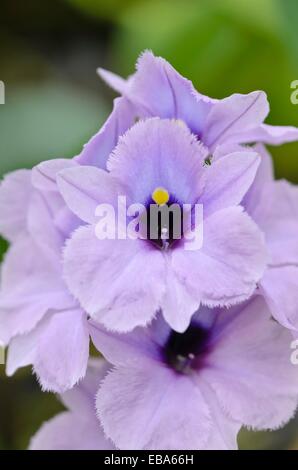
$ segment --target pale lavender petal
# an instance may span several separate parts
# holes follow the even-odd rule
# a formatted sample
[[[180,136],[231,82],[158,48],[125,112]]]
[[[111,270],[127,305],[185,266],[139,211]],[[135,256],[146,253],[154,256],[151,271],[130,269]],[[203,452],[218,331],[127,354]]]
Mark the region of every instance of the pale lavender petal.
[[[106,168],[106,163],[109,156],[117,144],[119,137],[125,133],[134,123],[135,112],[133,106],[124,98],[117,98],[114,103],[114,108],[110,116],[97,134],[91,138],[89,142],[84,147],[80,155],[74,159],[81,165],[89,165],[104,169]]]
[[[88,369],[85,378],[72,389],[64,393],[60,398],[65,405],[70,411],[61,413],[49,421],[44,423],[37,433],[31,438],[29,449],[32,450],[105,450],[114,449],[113,443],[105,437],[95,412],[95,397],[100,383],[106,374],[109,365],[104,360],[90,360],[88,364]]]
[[[1,293],[9,289],[15,288],[32,274],[40,272],[40,270],[45,271],[49,271],[44,265],[44,258],[41,256],[36,256],[37,248],[35,243],[29,235],[25,234],[12,244],[10,246],[4,256],[4,259],[1,265]]]
[[[209,166],[206,175],[206,182],[204,192],[199,201],[204,207],[204,218],[216,211],[231,206],[238,205],[254,180],[260,161],[258,154],[253,152],[247,152],[243,151],[230,154],[217,160]]]
[[[261,186],[261,181],[264,183],[270,182],[274,180],[274,171],[273,160],[271,155],[267,149],[263,144],[257,144],[251,147],[251,148],[259,154],[261,158],[261,163],[258,169],[256,180],[258,181],[260,186]]]
[[[275,126],[264,124],[260,124],[260,125],[251,129],[240,132],[233,136],[234,140],[240,143],[248,143],[261,142],[265,144],[272,145],[280,145],[289,142],[298,141],[298,128],[291,126]]]
[[[127,80],[112,72],[107,70],[100,67],[97,69],[97,73],[102,80],[115,91],[119,93],[120,95],[124,95],[126,94],[128,90],[127,89],[129,85],[129,83],[132,77],[128,78]]]
[[[74,159],[63,159],[59,158],[61,159],[56,159],[45,161],[39,164],[33,168],[32,173],[32,183],[35,188],[44,191],[57,191],[56,177],[58,172],[68,168],[72,168],[78,166]]]
[[[263,91],[256,91],[246,95],[235,94],[218,102],[212,108],[206,120],[204,130],[202,137],[202,141],[212,150],[218,145],[224,142],[231,141],[239,143],[236,139],[232,139],[234,134],[248,130],[263,122],[269,111],[269,107],[266,95]]]
[[[160,361],[160,354],[157,350],[155,337],[152,333],[152,327],[148,328],[137,327],[133,331],[123,334],[108,330],[98,323],[92,320],[89,320],[89,329],[92,340],[95,346],[110,363],[117,365],[132,366],[136,364],[141,364],[147,361]],[[167,329],[168,335],[170,330],[167,325]]]
[[[33,365],[36,374],[43,389],[55,391],[60,393],[73,387],[85,375],[89,353],[89,335],[86,314],[78,308],[71,310],[58,312],[50,316],[46,327],[38,339],[37,352]]]
[[[57,176],[60,171],[80,166],[76,163],[74,159],[54,159],[42,163],[33,168],[32,173],[32,180],[33,184],[42,194],[46,201],[51,218],[51,230],[56,229],[63,238],[68,238],[73,231],[79,226],[82,225],[82,221],[76,217],[66,205],[64,200],[59,192],[57,181]]]
[[[95,402],[96,394],[103,379],[111,368],[110,364],[101,358],[90,358],[88,361],[88,365],[86,373],[82,381],[80,381],[72,388],[60,395],[60,399],[66,408],[75,413],[79,413],[83,415],[87,415],[95,417]]]
[[[26,333],[31,330],[36,325],[49,309],[54,309],[67,308],[73,305],[74,301],[67,290],[65,285],[62,280],[59,270],[51,269],[49,264],[42,254],[37,248],[29,237],[22,237],[11,246],[6,255],[2,266],[1,279],[0,306],[0,337],[6,344],[13,335]]]
[[[204,120],[212,106],[216,101],[200,94],[195,90],[191,82],[179,74],[167,61],[160,57],[155,57],[151,52],[147,51],[140,56],[137,65],[137,72],[126,82],[113,74],[105,72],[100,75],[115,89],[122,94],[136,106],[140,117],[157,116],[163,118],[169,118],[180,119],[185,122],[188,126],[195,134],[200,135],[203,125]]]
[[[206,449],[211,450],[238,450],[237,436],[242,426],[241,423],[231,419],[228,414],[227,411],[222,409],[217,399],[215,394],[209,386],[201,381],[199,381],[199,385],[209,406],[211,417],[213,423],[214,429],[206,446]]]
[[[53,267],[53,269],[58,269],[61,264],[61,254],[64,243],[64,237],[53,223],[53,213],[49,201],[51,197],[38,191],[35,191],[32,196],[27,218],[28,231],[36,245],[38,246],[47,259],[47,263]]]
[[[7,344],[11,338],[17,335],[26,333],[32,330],[48,311],[52,308],[58,309],[74,302],[68,293],[64,289],[54,291],[55,285],[48,284],[46,279],[41,279],[37,276],[31,278],[28,282],[24,281],[20,287],[17,287],[13,290],[0,297],[0,337],[1,341]]]
[[[105,433],[121,450],[138,449],[155,450],[204,449],[213,431],[210,411],[201,393],[200,388],[195,385],[191,377],[176,374],[164,367],[147,366],[142,368],[120,368],[107,375],[98,393],[97,400],[98,414],[104,428]]]
[[[69,238],[74,231],[80,226],[84,225],[83,221],[72,212],[68,207],[63,200],[63,206],[56,214],[54,218],[53,222],[58,231],[62,236],[65,239]]]
[[[33,330],[28,333],[22,335],[16,336],[12,339],[9,345],[7,357],[6,370],[6,375],[11,376],[20,368],[33,364],[36,358],[37,354],[37,348],[39,339],[41,335],[45,329],[47,325],[48,319],[44,317]]]
[[[253,215],[257,207],[260,202],[264,188],[267,184],[272,182],[274,179],[273,161],[271,155],[263,144],[257,144],[251,148],[258,153],[261,158],[257,173],[253,183],[246,194],[242,202],[242,204],[250,215]]]
[[[27,170],[17,170],[17,171],[7,174],[2,181],[0,187],[0,232],[4,238],[10,241],[14,241],[21,234],[26,230],[27,219],[26,218],[32,192],[31,177],[31,171]]]
[[[169,118],[182,119],[195,134],[200,135],[206,115],[216,101],[200,94],[195,90],[191,82],[179,74],[167,61],[160,57],[156,57],[150,52],[144,52],[138,61],[136,73],[131,81],[130,93],[129,97],[142,106],[145,112],[148,111],[150,116],[158,116],[164,118]]]
[[[205,169],[203,165],[205,156],[207,156],[206,150],[189,131],[185,125],[173,120],[163,120],[156,118],[139,122],[134,126],[121,138],[117,147],[108,162],[108,168],[113,176],[117,178],[123,185],[129,186],[133,202],[146,204],[152,193],[158,187],[164,187],[177,201],[188,203],[194,203],[203,190],[203,184],[202,180]],[[176,179],[179,174],[179,180]]]
[[[250,151],[254,152],[254,147],[245,146],[234,142],[225,142],[223,143],[218,145],[214,150],[210,156],[212,162],[213,162],[227,155],[238,152],[243,152],[243,151],[247,152]]]
[[[262,235],[255,223],[243,212],[243,208],[239,207],[229,208],[216,212],[205,220],[203,226],[204,236],[202,249],[196,250],[174,249],[172,255],[172,266],[178,277],[184,283],[195,298],[210,306],[228,306],[247,298],[252,294],[266,267],[267,255]]]
[[[219,335],[214,338],[213,348],[208,357],[208,366],[201,371],[202,376],[212,387],[223,409],[228,410],[231,417],[247,426],[257,429],[273,429],[287,422],[293,415],[296,409],[298,400],[297,395],[298,379],[297,368],[290,361],[292,335],[270,318],[270,313],[262,297],[258,296],[244,308],[227,311],[223,311],[219,317],[223,325],[218,328]]]
[[[31,440],[29,450],[105,450],[114,449],[113,443],[105,437],[95,412],[95,397],[100,383],[106,374],[108,365],[104,360],[94,360],[89,361],[86,375],[82,381],[73,388],[64,393],[60,398],[64,404],[70,411],[64,412],[47,422],[46,421]]]
[[[96,209],[99,204],[107,203],[116,208],[117,202],[117,198],[120,188],[114,178],[108,173],[103,170],[88,166],[83,166],[64,170],[60,172],[57,177],[57,183],[60,191],[68,207],[83,221],[88,223],[92,223],[96,221]]]
[[[172,329],[178,332],[184,332],[187,328],[189,326],[192,315],[198,309],[200,302],[197,295],[192,295],[182,278],[179,278],[170,265],[167,270],[165,294],[162,300],[161,305],[163,316]]]
[[[253,218],[264,233],[270,256],[270,264],[275,266],[291,263],[298,264],[298,240],[297,236],[298,230],[298,187],[282,180],[280,181],[272,181],[265,185],[257,205],[250,211]]]
[[[165,263],[162,253],[154,248],[144,243],[144,240],[120,239],[112,240],[106,239],[100,240],[96,237],[94,227],[90,226],[79,229],[68,243],[65,252],[65,277],[71,291],[80,302],[84,309],[96,320],[100,321],[108,328],[119,331],[128,331],[137,326],[144,326],[150,322],[159,306],[160,300],[164,290]]]
[[[6,374],[10,376],[14,374],[17,369],[32,364],[39,381],[43,389],[58,392],[63,392],[73,387],[85,375],[89,353],[89,336],[86,315],[78,309],[68,310],[47,315],[30,333],[14,337],[9,345]]]
[[[79,413],[67,412],[63,412],[42,425],[38,432],[33,436],[30,442],[29,450],[112,450],[116,448],[112,444],[104,435],[104,434],[94,412],[94,416],[85,416]]]
[[[268,268],[260,284],[261,290],[270,308],[271,313],[277,321],[287,328],[298,330],[298,266],[284,266],[280,267]]]

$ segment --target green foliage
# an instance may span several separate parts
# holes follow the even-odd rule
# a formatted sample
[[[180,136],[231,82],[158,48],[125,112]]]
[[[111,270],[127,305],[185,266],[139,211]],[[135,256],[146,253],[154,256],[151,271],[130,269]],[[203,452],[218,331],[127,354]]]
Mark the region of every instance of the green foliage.
[[[85,13],[93,17],[104,18],[108,18],[115,21],[122,12],[130,5],[137,2],[137,0],[82,0],[66,0],[66,1],[80,10]]]
[[[1,131],[0,146],[0,174],[22,167],[29,167],[43,160],[58,157],[71,157],[80,151],[82,146],[100,127],[107,113],[107,107],[99,97],[95,97],[90,93],[66,84],[57,82],[48,82],[44,84],[32,86],[7,87],[6,104],[0,107],[0,127]]]
[[[293,53],[293,59],[297,61],[298,55],[298,30],[297,26],[298,10],[298,4],[297,0],[279,0],[279,6],[280,12],[282,16],[284,26],[283,31],[285,40],[288,46],[289,51]]]
[[[8,244],[1,236],[0,238],[0,263],[2,260],[4,255],[7,250],[8,246]]]

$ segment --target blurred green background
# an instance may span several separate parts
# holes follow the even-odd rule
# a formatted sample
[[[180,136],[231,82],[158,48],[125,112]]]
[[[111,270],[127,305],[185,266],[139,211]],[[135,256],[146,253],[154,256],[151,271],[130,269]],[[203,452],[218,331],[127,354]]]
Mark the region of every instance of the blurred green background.
[[[298,106],[291,103],[291,82],[298,79],[298,0],[42,0],[1,0],[0,27],[0,79],[6,84],[6,104],[0,106],[0,174],[22,167],[29,167],[42,160],[58,157],[70,157],[80,152],[82,146],[100,126],[111,110],[114,94],[103,85],[94,72],[99,65],[124,75],[132,74],[137,56],[143,49],[152,49],[155,54],[164,56],[203,93],[220,98],[235,92],[248,92],[260,88],[267,92],[272,107],[268,123],[298,125]],[[4,367],[0,365],[0,449],[25,449],[30,437],[44,421],[62,408],[54,396],[41,392],[29,370],[21,370],[11,379],[5,378]],[[298,449],[298,419],[282,430],[269,433],[241,432],[240,447],[244,449]],[[272,148],[277,176],[298,183],[298,143]],[[6,250],[6,244],[1,240],[1,255]]]

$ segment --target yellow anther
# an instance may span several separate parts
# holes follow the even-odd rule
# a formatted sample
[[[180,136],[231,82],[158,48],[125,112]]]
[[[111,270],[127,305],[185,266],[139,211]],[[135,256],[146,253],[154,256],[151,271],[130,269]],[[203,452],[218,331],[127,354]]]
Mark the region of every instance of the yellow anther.
[[[161,187],[159,187],[155,189],[152,194],[152,199],[157,205],[161,206],[167,204],[167,203],[169,200],[169,194],[167,190]]]

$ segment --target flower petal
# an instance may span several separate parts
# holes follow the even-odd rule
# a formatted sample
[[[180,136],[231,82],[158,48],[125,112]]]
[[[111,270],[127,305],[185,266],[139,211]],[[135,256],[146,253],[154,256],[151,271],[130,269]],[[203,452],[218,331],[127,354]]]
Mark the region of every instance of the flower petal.
[[[54,313],[48,315],[38,323],[36,327],[29,333],[14,337],[9,345],[7,364],[7,375],[13,375],[18,368],[32,364],[39,381],[43,389],[61,393],[73,387],[85,375],[89,353],[89,335],[86,316],[83,311],[76,309]]]
[[[17,171],[7,174],[2,181],[0,187],[0,233],[9,241],[13,241],[26,230],[27,225],[27,213],[32,191],[31,178],[31,171],[27,170],[17,170]]]
[[[271,155],[263,144],[258,144],[251,148],[258,153],[261,158],[259,166],[254,180],[248,191],[245,195],[243,199],[242,204],[247,212],[252,216],[258,206],[260,202],[263,190],[266,185],[274,180],[274,176],[273,161]]]
[[[6,370],[6,374],[11,377],[18,369],[29,365],[34,363],[37,353],[37,347],[39,338],[47,324],[47,318],[44,318],[39,322],[35,328],[28,333],[22,335],[16,336],[12,339],[9,345],[7,357]]]
[[[260,285],[264,296],[274,317],[279,323],[287,328],[298,330],[298,266],[284,266],[280,267],[269,268],[262,279]]]
[[[263,91],[256,91],[246,95],[234,94],[220,101],[213,106],[206,120],[205,127],[202,137],[202,141],[212,150],[221,143],[230,141],[237,142],[233,137],[234,134],[248,130],[263,122],[269,111],[269,107],[266,95]]]
[[[111,114],[103,126],[97,134],[91,138],[89,142],[84,147],[80,155],[75,158],[75,161],[82,165],[87,165],[94,166],[105,170],[108,157],[115,147],[116,147],[119,137],[125,133],[129,127],[130,127],[134,124],[135,111],[132,105],[124,98],[119,98],[114,101],[114,108]]]
[[[195,90],[191,82],[179,74],[167,61],[160,57],[155,57],[150,51],[146,51],[140,57],[137,64],[137,72],[126,82],[113,74],[104,72],[101,76],[111,86],[132,102],[136,107],[140,117],[156,116],[162,118],[170,118],[179,119],[186,123],[193,133],[200,135],[203,125],[204,120],[209,110],[216,101],[200,94]]]
[[[68,168],[70,168],[78,166],[74,159],[61,159],[56,159],[45,161],[39,164],[33,168],[32,173],[32,183],[35,188],[44,191],[57,191],[56,177],[58,172]]]
[[[178,277],[176,273],[172,269],[169,265],[167,272],[165,295],[164,296],[161,303],[162,313],[164,318],[171,328],[178,332],[183,332],[188,328],[193,314],[198,308],[200,304],[196,296],[192,296],[187,287]]]
[[[238,206],[221,210],[213,214],[204,221],[204,237],[202,249],[197,250],[173,249],[172,260],[172,266],[178,277],[188,288],[191,294],[204,303],[211,306],[228,306],[245,299],[251,295],[264,272],[266,266],[267,256],[262,234],[254,223],[246,214],[242,212],[242,208]]]
[[[37,433],[32,437],[28,450],[111,450],[115,448],[111,442],[106,439],[98,421],[95,416],[85,416],[78,413],[64,412],[44,423]]]
[[[286,181],[272,181],[264,185],[262,193],[257,205],[251,209],[251,215],[265,235],[266,242],[270,255],[270,264],[276,266],[284,264],[293,263],[298,264],[298,241],[297,237],[298,229],[298,187]]]
[[[160,251],[145,244],[144,240],[121,239],[111,240],[106,239],[100,240],[96,237],[94,226],[79,228],[68,243],[65,252],[65,277],[71,291],[79,300],[84,309],[96,320],[104,324],[107,328],[118,331],[128,331],[137,326],[144,326],[150,322],[159,306],[160,299],[164,290],[165,266],[163,256]]]
[[[95,396],[102,381],[111,367],[103,358],[90,358],[88,361],[88,365],[86,373],[83,379],[77,383],[74,387],[64,392],[60,397],[60,399],[66,408],[74,412],[74,413],[79,412],[80,414],[89,415],[94,417],[95,413]]]
[[[90,166],[81,166],[75,168],[67,169],[60,172],[57,176],[57,183],[60,191],[66,203],[73,213],[77,215],[82,220],[88,223],[92,223],[96,221],[96,208],[101,203],[109,203],[115,208],[117,204],[117,197],[119,193],[119,189],[116,181],[106,171]]]
[[[212,426],[210,412],[199,388],[195,385],[190,377],[176,374],[164,367],[157,367],[147,364],[142,368],[120,368],[107,375],[98,393],[97,400],[98,415],[103,425],[105,433],[114,442],[116,446],[123,450],[136,449],[157,450],[184,449],[201,449],[205,447],[212,432]]]
[[[223,409],[228,410],[231,417],[247,426],[257,429],[273,429],[287,422],[293,415],[297,406],[298,375],[297,368],[290,361],[292,335],[270,318],[270,313],[262,297],[258,296],[247,304],[246,308],[241,307],[221,312],[219,317],[218,336],[214,338],[213,349],[208,358],[208,367],[201,373],[213,389]]]
[[[250,143],[259,142],[270,145],[280,145],[289,142],[298,141],[298,128],[291,126],[275,126],[264,124],[260,124],[260,125],[251,129],[245,130],[233,136],[233,140],[237,141],[240,143]]]
[[[117,365],[132,366],[145,360],[160,360],[160,354],[156,350],[156,341],[152,334],[151,329],[138,327],[132,331],[124,334],[119,333],[108,330],[93,320],[89,320],[89,329],[92,340],[95,346],[111,364]]]
[[[176,121],[156,118],[138,122],[121,138],[117,147],[108,162],[108,168],[116,179],[120,181],[123,186],[128,185],[132,202],[146,204],[157,187],[164,187],[170,195],[181,203],[194,203],[203,190],[203,176],[206,170],[203,166],[205,156],[207,156],[206,150],[189,131],[186,126]]]
[[[56,313],[50,316],[48,323],[44,329],[38,340],[37,347],[37,354],[33,364],[35,373],[36,373],[43,389],[58,392],[62,392],[73,387],[77,382],[85,376],[89,352],[89,335],[86,314],[77,308],[75,309]]]
[[[49,203],[50,196],[46,193],[36,191],[32,194],[30,207],[29,207],[27,219],[28,231],[36,245],[37,245],[47,259],[47,263],[53,267],[53,269],[58,269],[61,264],[61,254],[64,243],[64,236],[54,224],[54,214]]]
[[[112,443],[105,438],[100,423],[96,417],[95,408],[95,396],[100,383],[107,372],[108,364],[102,360],[90,360],[88,364],[88,369],[85,378],[73,388],[63,394],[60,398],[64,404],[70,411],[61,413],[49,421],[44,423],[39,430],[31,440],[29,450],[103,450],[114,449]]]
[[[38,323],[48,310],[53,309],[67,308],[73,305],[74,300],[69,294],[58,270],[54,269],[52,270],[43,255],[37,248],[29,237],[21,237],[10,247],[6,255],[2,266],[1,279],[0,306],[0,337],[3,342],[7,344],[12,337],[18,334],[23,334],[30,331]]]
[[[246,152],[244,151],[230,154],[223,157],[211,164],[208,168],[206,176],[206,182],[203,195],[200,199],[200,203],[202,203],[204,208],[204,218],[217,210],[227,207],[239,204],[254,180],[260,161],[258,154],[250,151]]]
[[[209,406],[214,429],[206,446],[206,449],[211,450],[238,450],[237,435],[241,428],[241,423],[231,419],[228,415],[227,410],[223,411],[217,399],[215,394],[209,386],[201,381],[199,381],[199,385],[204,394],[205,399]]]
[[[97,69],[97,73],[102,80],[115,91],[122,95],[126,94],[130,78],[126,80],[114,73],[100,67]]]

